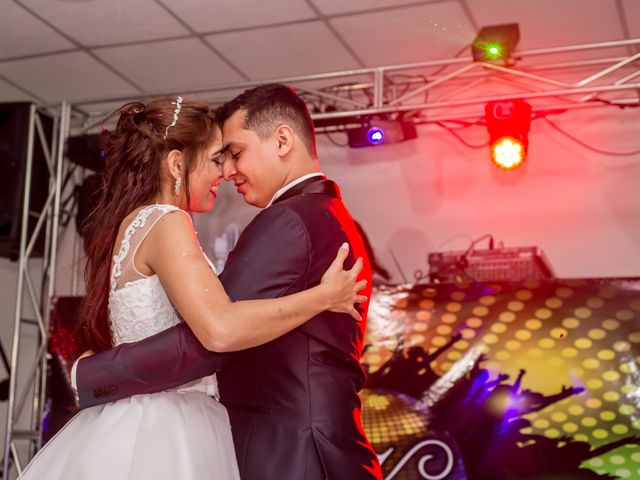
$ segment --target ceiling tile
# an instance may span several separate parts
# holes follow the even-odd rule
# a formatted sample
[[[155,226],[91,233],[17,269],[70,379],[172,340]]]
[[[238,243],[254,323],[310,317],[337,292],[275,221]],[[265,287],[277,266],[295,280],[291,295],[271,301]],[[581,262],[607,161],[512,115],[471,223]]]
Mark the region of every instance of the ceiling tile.
[[[408,4],[416,5],[416,1],[408,0],[327,0],[310,0],[323,14],[328,15],[340,14],[352,12],[370,12],[380,8],[389,8],[406,6]]]
[[[619,40],[623,38],[620,22],[614,0],[517,0],[467,0],[468,5],[479,26],[495,25],[515,22],[519,24],[521,37],[519,44],[520,50],[572,45],[615,40]]]
[[[108,0],[69,1],[55,0],[20,0],[26,5],[35,11],[54,26],[85,46],[92,46],[155,39],[188,34],[188,30],[159,4],[152,0]]]
[[[127,77],[151,93],[175,89],[186,89],[242,81],[242,78],[225,63],[206,45],[198,39],[191,39],[173,40],[118,47],[101,48],[95,50],[96,55],[118,70],[125,73]]]
[[[72,52],[28,59],[5,62],[0,63],[0,74],[29,91],[48,101],[72,100],[119,95],[131,95],[137,93],[134,88],[86,53],[82,52]]]
[[[12,58],[20,56],[73,48],[73,44],[17,4],[8,0],[2,0],[0,20],[0,58]]]
[[[70,127],[70,133],[74,135],[81,131],[89,133],[99,133],[103,125],[108,126],[113,119],[107,117],[114,112],[124,104],[128,100],[122,99],[91,103],[75,103],[76,109],[86,114],[86,116],[80,115],[74,119],[73,115]],[[72,113],[75,113],[75,109]],[[104,122],[106,118],[106,123]]]
[[[26,93],[14,87],[14,86],[0,78],[0,102],[30,101],[37,101]]]
[[[436,3],[428,5],[334,18],[330,21],[367,66],[377,66],[451,58],[469,43],[475,35],[467,17],[457,1]]]
[[[206,101],[213,107],[217,107],[241,94],[247,88],[243,86],[242,87],[219,91],[215,91],[198,93],[197,98]]]
[[[637,0],[622,0],[627,25],[628,25],[631,38],[640,38],[640,21],[637,20],[640,19],[640,2]]]
[[[231,2],[212,2],[208,0],[159,0],[189,25],[197,32],[211,32],[250,27],[269,25],[316,18],[316,15],[305,0],[235,0]]]
[[[295,75],[300,75],[339,70],[357,68],[357,63],[324,23],[320,21],[297,24],[207,36],[206,39],[220,51],[232,62],[253,79],[269,79]]]

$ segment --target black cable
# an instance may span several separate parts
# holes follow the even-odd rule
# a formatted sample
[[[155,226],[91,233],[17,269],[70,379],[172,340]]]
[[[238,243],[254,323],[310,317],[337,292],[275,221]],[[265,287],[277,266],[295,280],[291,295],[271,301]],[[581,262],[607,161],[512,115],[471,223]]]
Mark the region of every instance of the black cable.
[[[620,103],[613,101],[595,97],[597,98],[594,98],[589,100],[590,102],[603,103],[607,105],[614,106],[615,106],[621,109],[630,108],[636,108],[640,107],[640,102],[630,103]]]
[[[67,185],[78,166],[77,164],[73,164],[67,173],[65,177],[61,183],[61,191],[64,191]],[[73,192],[69,194],[67,198],[62,200],[61,203],[64,204],[67,202],[69,197],[73,196],[75,192]]]
[[[455,131],[457,130],[446,125],[441,122],[435,122],[435,124],[448,131],[452,135],[460,141],[461,143],[470,148],[476,149],[480,149],[485,148],[490,145],[489,141],[483,144],[479,145],[475,145],[468,142]]]
[[[489,241],[488,246],[489,250],[494,250],[494,238],[492,234],[484,234],[471,242],[467,250],[454,261],[445,265],[435,272],[430,271],[428,275],[431,283],[435,283],[441,275],[449,270],[453,269],[457,272],[463,274],[469,281],[478,281],[466,271],[468,264],[468,255],[473,252],[475,246],[482,241],[486,239]],[[415,272],[416,280],[420,274],[422,279],[426,276],[419,270]]]
[[[453,58],[457,58],[464,53],[467,49],[471,48],[472,44],[470,43],[465,45],[455,54]],[[431,75],[432,76],[438,75],[448,68],[449,66],[451,66],[446,64],[441,66],[437,69],[432,72]]]
[[[420,269],[416,269],[414,272],[414,282],[415,284],[419,284],[421,280],[427,278],[431,279],[428,281],[433,284],[433,282],[429,274]]]
[[[473,247],[483,240],[488,239],[489,241],[489,245],[488,243],[489,250],[493,250],[494,248],[494,238],[492,234],[485,234],[480,237],[472,241],[470,245],[466,251],[463,255],[465,257],[469,255],[473,250]]]
[[[487,124],[485,118],[480,118],[477,120],[472,122],[464,120],[455,120],[453,119],[440,122],[448,128],[455,130],[460,130],[475,126],[482,126],[486,127]],[[449,123],[453,123],[458,125],[457,127],[453,127],[447,126],[445,122]]]
[[[410,79],[419,78],[423,80],[424,85],[428,85],[429,81],[427,76],[422,74],[396,74],[387,76],[392,83],[396,77],[405,77]],[[441,73],[450,66],[445,64],[439,67],[430,74],[430,76],[435,76]],[[454,56],[454,58],[457,58],[464,53],[467,49],[471,47],[471,44],[467,44],[462,47]],[[404,95],[409,91],[410,87],[410,83],[407,83],[405,89],[399,95],[400,97]],[[424,103],[428,103],[429,99],[429,90],[425,90],[424,95]],[[412,112],[406,112],[407,116]]]
[[[0,357],[8,375],[10,373],[11,369],[8,358],[3,347],[2,343],[0,341]]]
[[[397,259],[392,249],[390,247],[389,251],[392,258],[398,270],[403,278],[405,283],[408,283],[408,280]]]
[[[589,145],[567,132],[556,124],[550,120],[546,117],[541,117],[551,126],[557,131],[572,141],[585,148],[595,153],[612,156],[620,156],[624,157],[629,156],[640,155],[640,150],[637,150],[629,152],[613,152],[600,149]]]
[[[406,74],[395,74],[387,76],[387,77],[392,84],[400,86],[400,83],[396,83],[396,78],[405,78],[411,80],[418,78],[421,79],[424,85],[428,84],[428,80],[427,80],[426,76],[419,74],[414,75]],[[408,92],[411,87],[410,81],[403,83],[404,90],[397,95],[400,97],[404,95]]]

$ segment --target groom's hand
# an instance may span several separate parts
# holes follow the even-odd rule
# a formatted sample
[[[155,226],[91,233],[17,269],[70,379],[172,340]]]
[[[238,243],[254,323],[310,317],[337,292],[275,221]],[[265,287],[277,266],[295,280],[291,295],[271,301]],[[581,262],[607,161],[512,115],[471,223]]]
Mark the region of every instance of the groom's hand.
[[[84,358],[91,356],[95,354],[95,352],[91,350],[87,350],[77,359],[78,361]]]
[[[86,358],[95,354],[95,352],[91,350],[87,350],[75,360],[71,368],[70,373],[70,380],[71,386],[75,396],[77,401],[78,399],[77,375],[77,368],[78,364],[82,359]]]

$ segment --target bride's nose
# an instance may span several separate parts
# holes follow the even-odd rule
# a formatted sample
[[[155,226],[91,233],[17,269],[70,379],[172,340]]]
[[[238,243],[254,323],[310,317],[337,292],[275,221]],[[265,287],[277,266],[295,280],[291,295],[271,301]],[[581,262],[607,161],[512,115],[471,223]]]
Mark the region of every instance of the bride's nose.
[[[237,174],[235,166],[235,162],[229,160],[232,160],[230,159],[226,161],[225,161],[222,166],[222,176],[223,176],[225,180],[229,181],[233,176]]]

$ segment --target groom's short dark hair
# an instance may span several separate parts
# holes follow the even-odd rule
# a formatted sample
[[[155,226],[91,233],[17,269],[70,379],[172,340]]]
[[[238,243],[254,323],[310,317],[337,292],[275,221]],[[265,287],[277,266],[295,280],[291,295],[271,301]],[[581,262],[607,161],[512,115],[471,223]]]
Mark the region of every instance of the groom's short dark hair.
[[[272,133],[275,128],[282,124],[288,125],[303,141],[309,153],[316,158],[315,133],[312,120],[306,104],[293,88],[282,84],[265,84],[245,91],[219,108],[216,114],[222,124],[237,111],[243,109],[246,113],[244,128],[255,131],[260,138],[265,138]]]

